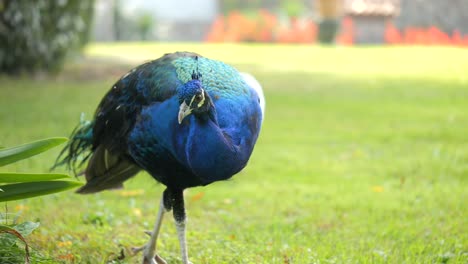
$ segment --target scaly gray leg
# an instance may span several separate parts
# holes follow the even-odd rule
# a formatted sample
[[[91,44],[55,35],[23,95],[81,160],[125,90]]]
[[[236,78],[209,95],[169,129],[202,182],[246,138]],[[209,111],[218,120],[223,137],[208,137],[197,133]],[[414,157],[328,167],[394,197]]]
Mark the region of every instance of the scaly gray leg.
[[[156,244],[164,214],[166,210],[164,201],[165,191],[161,200],[159,209],[156,221],[152,232],[144,232],[150,235],[150,239],[146,245],[138,248],[134,248],[133,251],[135,254],[140,251],[144,250],[142,264],[168,264],[162,258],[155,254],[156,250]]]
[[[179,241],[182,256],[182,260],[184,264],[191,264],[188,258],[188,252],[186,238],[186,216],[184,204],[183,191],[181,190],[177,190],[172,192],[172,200],[173,214]]]

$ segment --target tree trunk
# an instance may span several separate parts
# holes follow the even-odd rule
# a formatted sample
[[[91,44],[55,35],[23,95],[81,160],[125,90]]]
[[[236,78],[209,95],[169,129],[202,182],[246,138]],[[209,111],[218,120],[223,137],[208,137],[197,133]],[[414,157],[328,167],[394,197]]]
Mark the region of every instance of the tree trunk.
[[[321,19],[319,23],[319,29],[318,38],[320,43],[329,44],[334,43],[335,36],[338,30],[338,21],[341,11],[342,4],[342,0],[320,0],[318,3],[318,8]]]

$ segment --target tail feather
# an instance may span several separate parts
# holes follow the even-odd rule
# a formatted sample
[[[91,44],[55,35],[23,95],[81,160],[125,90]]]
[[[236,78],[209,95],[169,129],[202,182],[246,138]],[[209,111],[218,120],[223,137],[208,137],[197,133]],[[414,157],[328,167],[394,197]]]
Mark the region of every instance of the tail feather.
[[[82,120],[78,126],[74,129],[66,146],[62,150],[57,158],[55,163],[51,169],[54,169],[60,166],[66,166],[67,170],[72,170],[76,176],[80,174],[79,170],[82,166],[90,157],[92,153],[93,141],[93,123],[89,121]]]
[[[122,183],[139,172],[140,168],[133,163],[129,158],[124,155],[116,153],[112,154],[108,150],[104,145],[100,144],[96,146],[93,145],[93,129],[94,123],[89,121],[83,121],[73,130],[68,143],[60,153],[52,169],[61,166],[66,166],[67,170],[72,170],[76,176],[85,175],[86,180],[86,184],[76,191],[82,194],[94,193],[104,190],[122,188]],[[83,168],[85,163],[87,163],[86,168]]]

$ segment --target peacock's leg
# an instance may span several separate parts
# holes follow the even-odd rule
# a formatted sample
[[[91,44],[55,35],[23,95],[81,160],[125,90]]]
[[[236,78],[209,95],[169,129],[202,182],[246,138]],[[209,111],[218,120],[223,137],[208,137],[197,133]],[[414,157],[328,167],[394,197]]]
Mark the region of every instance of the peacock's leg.
[[[179,191],[173,192],[173,214],[174,218],[180,246],[182,256],[182,260],[184,264],[191,264],[188,258],[188,252],[186,238],[186,216],[184,204],[183,191],[181,190]]]
[[[165,207],[165,201],[166,191],[165,191],[161,200],[159,209],[156,221],[154,227],[153,231],[146,234],[150,234],[150,239],[146,245],[142,247],[133,249],[134,253],[144,250],[142,264],[167,264],[162,258],[155,254],[156,250],[156,244],[158,236],[162,222],[165,211],[171,209]]]

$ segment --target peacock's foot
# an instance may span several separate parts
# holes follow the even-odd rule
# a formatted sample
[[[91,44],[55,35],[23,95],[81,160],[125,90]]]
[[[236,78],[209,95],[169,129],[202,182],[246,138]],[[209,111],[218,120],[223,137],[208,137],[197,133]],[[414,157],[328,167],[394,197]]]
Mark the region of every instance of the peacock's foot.
[[[162,258],[158,255],[157,254],[154,256],[150,256],[144,255],[143,258],[142,264],[167,264],[167,262]],[[145,250],[146,249],[146,245],[144,245],[144,246],[132,248],[132,252],[134,255],[139,253],[140,252]],[[144,253],[146,253],[145,251]]]
[[[153,258],[145,256],[144,255],[142,264],[167,264],[167,262],[158,255],[155,255]]]

